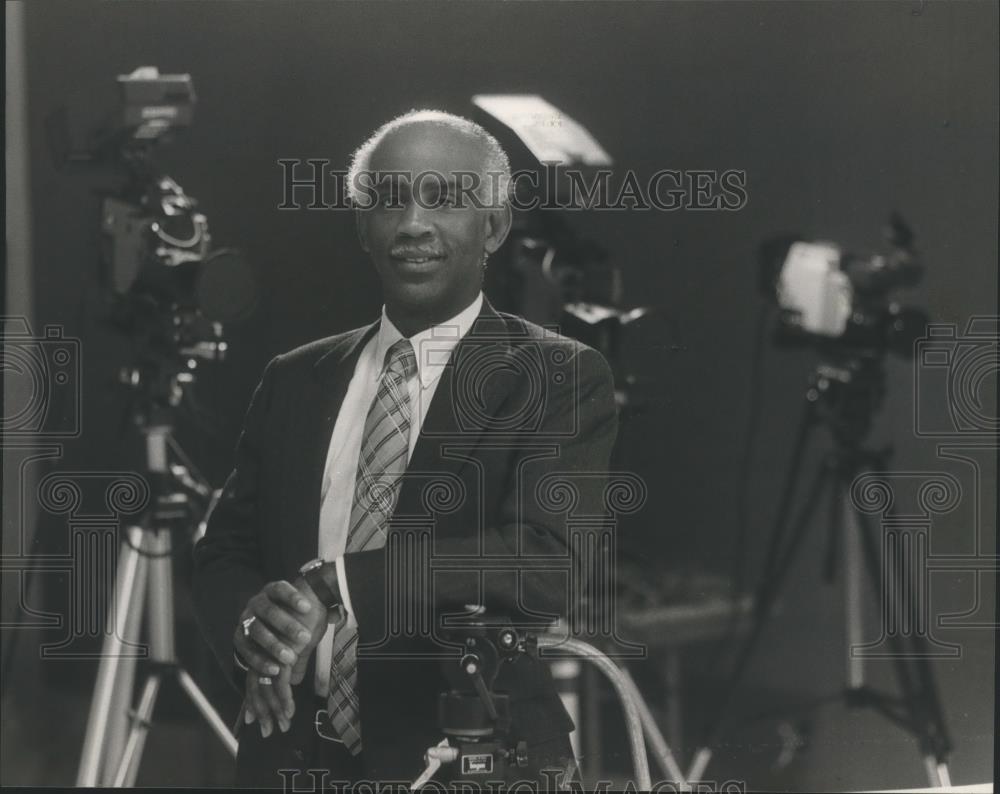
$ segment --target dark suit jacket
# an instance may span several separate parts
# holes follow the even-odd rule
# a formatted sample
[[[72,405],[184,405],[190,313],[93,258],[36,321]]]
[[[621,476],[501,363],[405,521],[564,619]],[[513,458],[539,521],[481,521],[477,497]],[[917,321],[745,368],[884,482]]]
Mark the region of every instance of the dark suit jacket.
[[[599,352],[512,315],[497,313],[486,300],[471,330],[455,348],[441,377],[404,477],[385,548],[346,554],[345,568],[359,630],[358,690],[366,772],[375,780],[413,780],[422,769],[422,751],[442,738],[437,722],[437,697],[447,687],[442,672],[442,645],[431,638],[441,614],[462,612],[465,604],[482,604],[521,623],[539,624],[566,613],[580,572],[570,575],[596,517],[606,515],[604,492],[617,423],[611,371]],[[377,323],[309,344],[271,360],[252,399],[237,450],[236,465],[196,551],[195,595],[202,628],[220,663],[242,692],[243,682],[232,664],[232,635],[247,601],[269,580],[294,580],[299,566],[317,555],[321,480],[333,427],[361,349],[378,327]],[[503,666],[496,688],[510,694],[514,735],[536,742],[573,728],[558,698],[546,664],[526,656]],[[292,731],[262,740],[258,730],[243,731],[238,766],[300,768],[301,744],[309,735],[314,711],[311,668],[296,693],[297,708]]]

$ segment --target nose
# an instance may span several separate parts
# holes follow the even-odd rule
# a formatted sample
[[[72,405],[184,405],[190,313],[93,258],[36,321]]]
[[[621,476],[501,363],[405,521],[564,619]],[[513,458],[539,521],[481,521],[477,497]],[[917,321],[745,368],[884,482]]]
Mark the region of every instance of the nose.
[[[420,206],[418,202],[410,199],[403,208],[397,231],[400,236],[417,238],[429,235],[432,231],[432,225],[430,221],[428,209]]]

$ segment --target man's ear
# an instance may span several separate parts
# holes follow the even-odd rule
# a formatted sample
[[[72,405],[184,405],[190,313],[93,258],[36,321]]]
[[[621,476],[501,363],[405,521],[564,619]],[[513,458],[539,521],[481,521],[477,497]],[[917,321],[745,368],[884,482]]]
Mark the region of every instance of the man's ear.
[[[492,254],[499,249],[505,240],[512,226],[512,211],[509,203],[500,208],[488,210],[487,219],[487,231],[485,243],[485,249],[488,254]]]
[[[370,247],[367,235],[367,219],[364,212],[359,209],[355,209],[355,216],[356,229],[361,247],[366,253],[370,253]]]

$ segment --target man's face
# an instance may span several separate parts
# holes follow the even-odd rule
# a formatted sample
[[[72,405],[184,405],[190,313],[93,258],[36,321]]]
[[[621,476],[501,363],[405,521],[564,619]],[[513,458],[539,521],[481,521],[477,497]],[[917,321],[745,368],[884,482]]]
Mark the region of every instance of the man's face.
[[[482,256],[498,249],[510,227],[510,211],[477,207],[467,194],[459,201],[456,189],[462,178],[457,172],[483,173],[484,146],[473,137],[446,126],[417,121],[387,135],[372,154],[369,167],[372,172],[402,172],[407,176],[385,179],[378,185],[379,201],[374,207],[358,211],[358,229],[362,247],[369,253],[381,280],[387,309],[426,319],[431,325],[456,315],[473,301],[482,284]],[[430,176],[417,180],[418,173],[438,173],[444,180]]]

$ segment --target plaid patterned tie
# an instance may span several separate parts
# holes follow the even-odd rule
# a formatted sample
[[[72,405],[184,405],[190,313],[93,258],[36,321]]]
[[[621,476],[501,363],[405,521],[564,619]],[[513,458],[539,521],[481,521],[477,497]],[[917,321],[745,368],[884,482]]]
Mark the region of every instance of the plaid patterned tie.
[[[385,368],[365,422],[346,546],[347,553],[382,547],[385,543],[388,521],[395,508],[402,475],[406,468],[409,443],[411,410],[407,382],[416,371],[416,357],[409,339],[401,339],[390,347],[386,354]],[[336,629],[333,642],[329,693],[327,708],[332,727],[353,756],[361,752],[361,742],[357,691],[357,631],[344,625]]]

